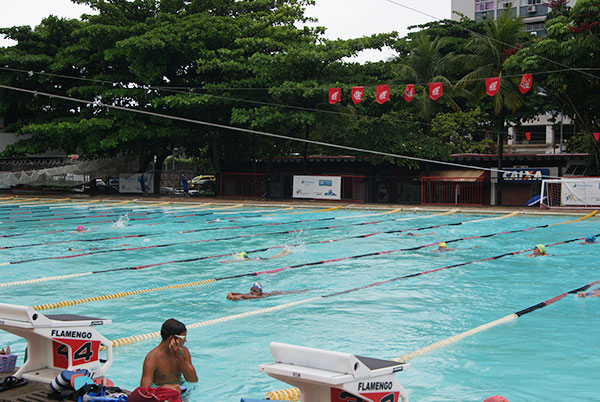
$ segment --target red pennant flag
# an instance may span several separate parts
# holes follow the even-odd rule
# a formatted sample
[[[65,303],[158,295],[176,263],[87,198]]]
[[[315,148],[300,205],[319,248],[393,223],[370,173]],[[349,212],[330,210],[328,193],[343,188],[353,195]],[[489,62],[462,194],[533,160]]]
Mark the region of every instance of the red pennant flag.
[[[530,90],[532,86],[532,74],[524,74],[521,81],[519,88],[520,92],[524,94]]]
[[[527,141],[530,141],[531,139],[531,132],[525,132],[525,137]]]
[[[594,132],[593,134],[595,141],[598,141],[600,137],[600,132]]]
[[[404,98],[406,102],[410,102],[413,98],[415,94],[415,85],[413,84],[408,84],[406,87],[404,94]]]
[[[382,104],[388,101],[389,101],[390,98],[389,85],[385,84],[387,85],[377,85],[376,88],[376,99],[378,103]]]
[[[364,87],[360,86],[362,87],[352,87],[351,95],[353,103],[357,104],[362,101],[364,94]]]
[[[329,88],[329,102],[330,104],[334,104],[340,102],[341,100],[341,88]]]
[[[492,96],[496,95],[499,90],[500,84],[500,77],[494,77],[492,78],[486,78],[485,83],[486,81],[486,91],[487,95]]]
[[[436,100],[440,98],[443,94],[443,86],[442,82],[437,82],[435,83],[430,83],[429,86],[429,93],[430,97],[432,100]]]

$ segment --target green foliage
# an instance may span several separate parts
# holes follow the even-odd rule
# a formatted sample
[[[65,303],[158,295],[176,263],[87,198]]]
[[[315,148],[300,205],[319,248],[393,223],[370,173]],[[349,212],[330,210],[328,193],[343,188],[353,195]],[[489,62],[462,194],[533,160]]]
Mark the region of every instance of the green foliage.
[[[563,7],[553,10],[545,24],[548,35],[520,51],[508,61],[512,68],[530,72],[544,72],[550,70],[563,70],[559,72],[537,75],[538,85],[547,96],[543,97],[547,105],[547,109],[558,111],[571,118],[575,122],[577,134],[569,141],[568,147],[569,151],[585,152],[591,154],[590,165],[592,174],[600,174],[600,148],[591,133],[600,131],[600,100],[595,93],[600,81],[598,73],[600,69],[600,28],[598,24],[600,17],[600,3],[596,0],[579,0],[573,8]]]

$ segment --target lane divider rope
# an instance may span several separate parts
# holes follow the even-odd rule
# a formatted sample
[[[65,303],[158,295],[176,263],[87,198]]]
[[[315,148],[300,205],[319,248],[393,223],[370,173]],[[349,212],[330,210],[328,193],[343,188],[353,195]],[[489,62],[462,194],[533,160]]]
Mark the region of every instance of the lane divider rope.
[[[568,295],[577,293],[588,289],[592,286],[600,282],[598,279],[597,281],[590,283],[573,290],[566,292],[547,300],[493,321],[479,326],[469,330],[434,343],[422,348],[393,359],[392,360],[399,362],[406,362],[416,357],[422,356],[426,354],[457,342],[461,340],[496,326],[513,321],[522,316],[547,306],[562,299]]]
[[[321,296],[311,298],[256,310],[227,316],[186,325],[188,329],[203,327],[229,321],[248,317],[277,311],[303,304],[313,302],[322,298]],[[156,331],[154,332],[131,336],[117,339],[112,341],[112,347],[114,348],[139,342],[159,337],[160,335],[160,331]]]
[[[140,294],[169,289],[183,288],[203,285],[219,281],[257,275],[262,273],[253,272],[199,281],[174,285],[169,285],[155,288],[116,293],[114,294],[90,297],[86,298],[39,305],[32,308],[38,310],[51,309],[75,305],[94,301],[120,298]],[[353,292],[367,288],[427,274],[480,262],[502,258],[509,255],[516,255],[525,252],[532,251],[532,249],[526,249],[502,254],[500,255],[451,265],[426,271],[419,272],[390,279],[373,283],[362,287],[354,288],[322,296],[323,297],[330,297]],[[548,247],[584,239],[585,238],[577,238],[548,245]],[[314,263],[307,263],[295,267],[318,265]],[[133,269],[131,268],[122,268],[120,269],[113,269],[111,271]],[[509,232],[499,232],[496,234],[514,233],[514,230]],[[142,267],[156,266],[158,264],[150,264]],[[520,229],[515,232],[531,230],[529,229]],[[468,237],[468,239],[477,238],[481,236]],[[417,248],[423,248],[431,245],[424,245]],[[340,259],[330,260],[333,261],[339,261]],[[488,234],[482,237],[490,237]],[[544,225],[540,227],[546,227],[549,225]],[[281,273],[281,269],[276,271]],[[344,257],[344,259],[353,257]]]
[[[392,359],[390,360],[405,363],[416,357],[419,357],[434,351],[461,341],[461,340],[497,326],[517,320],[519,317],[547,306],[565,297],[569,294],[576,294],[587,289],[596,284],[600,283],[600,280],[593,282],[567,292],[527,308],[463,332],[434,343],[414,351]],[[265,398],[271,400],[296,401],[300,401],[300,390],[296,387],[281,390],[271,391],[266,394]]]

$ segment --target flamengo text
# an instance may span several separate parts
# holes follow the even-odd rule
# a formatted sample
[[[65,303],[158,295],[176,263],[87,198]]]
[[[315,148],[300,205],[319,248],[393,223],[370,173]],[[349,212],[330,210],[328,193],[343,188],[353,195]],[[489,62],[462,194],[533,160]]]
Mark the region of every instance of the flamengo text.
[[[67,337],[74,338],[91,339],[92,337],[92,333],[90,332],[79,331],[61,330],[52,330],[51,332],[51,336],[54,337]]]

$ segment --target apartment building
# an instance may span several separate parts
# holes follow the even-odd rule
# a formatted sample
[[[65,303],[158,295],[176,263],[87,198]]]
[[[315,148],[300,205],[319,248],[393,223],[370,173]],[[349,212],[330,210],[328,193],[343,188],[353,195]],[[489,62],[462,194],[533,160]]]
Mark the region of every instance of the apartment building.
[[[525,24],[525,30],[534,35],[545,35],[544,27],[544,23],[547,14],[550,10],[546,4],[546,0],[451,0],[452,19],[457,21],[461,18],[459,14],[454,13],[455,10],[471,19],[478,21],[489,18],[496,19],[501,13],[510,12],[515,17],[520,16]],[[568,0],[570,6],[574,5],[577,0]]]
[[[554,154],[563,153],[566,149],[566,143],[573,134],[574,128],[569,118],[559,112],[540,116],[533,121],[523,122],[519,125],[508,129],[507,146],[506,152],[514,154]],[[489,18],[496,18],[504,12],[510,12],[515,17],[521,17],[525,25],[525,30],[533,35],[545,36],[544,25],[547,13],[551,10],[546,4],[546,0],[451,0],[452,12],[452,19],[458,21],[461,17],[457,12],[477,21]],[[576,0],[569,0],[568,5],[573,6]]]

